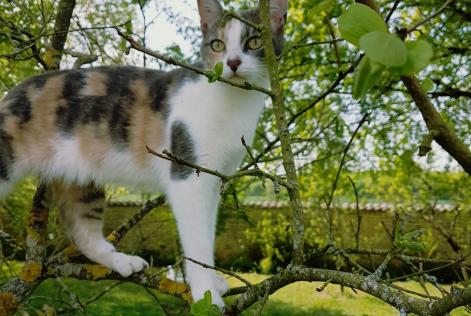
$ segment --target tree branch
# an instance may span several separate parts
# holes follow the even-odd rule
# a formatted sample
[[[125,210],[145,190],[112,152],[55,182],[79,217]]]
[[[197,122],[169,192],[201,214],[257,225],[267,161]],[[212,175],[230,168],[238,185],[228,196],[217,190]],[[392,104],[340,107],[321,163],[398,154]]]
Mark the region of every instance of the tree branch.
[[[280,138],[284,169],[285,169],[289,186],[288,193],[293,214],[292,219],[293,243],[293,263],[300,266],[304,261],[304,219],[303,208],[300,195],[297,173],[292,150],[290,137],[284,105],[283,91],[278,76],[278,64],[272,40],[273,36],[271,26],[269,14],[269,1],[265,0],[261,0],[259,6],[263,26],[262,39],[265,50],[265,60],[268,68],[271,86],[273,94],[271,95],[279,138]]]
[[[408,90],[417,107],[420,111],[429,131],[433,131],[434,140],[456,160],[463,168],[467,173],[471,175],[471,151],[457,136],[452,128],[446,124],[439,112],[437,111],[424,91],[415,76],[401,76],[402,81]]]

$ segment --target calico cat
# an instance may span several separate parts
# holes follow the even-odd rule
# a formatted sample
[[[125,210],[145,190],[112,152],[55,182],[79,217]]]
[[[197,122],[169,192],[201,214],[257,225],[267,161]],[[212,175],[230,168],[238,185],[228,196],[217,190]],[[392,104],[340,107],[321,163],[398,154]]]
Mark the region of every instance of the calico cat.
[[[245,151],[240,141],[242,135],[251,140],[266,97],[260,92],[243,90],[220,82],[210,84],[205,77],[183,69],[166,72],[127,66],[113,66],[50,72],[29,79],[13,89],[0,103],[0,198],[4,197],[17,181],[28,175],[35,175],[45,182],[49,182],[60,209],[66,234],[81,252],[90,259],[112,269],[125,277],[142,270],[148,265],[142,258],[118,252],[103,238],[101,217],[104,201],[103,184],[115,183],[149,191],[165,192],[175,216],[185,256],[212,265],[214,261],[215,224],[220,190],[219,178],[206,174],[196,175],[193,169],[148,155],[146,145],[158,152],[166,149],[184,160],[229,174],[233,173],[242,161]],[[268,88],[269,83],[260,32],[235,18],[223,19],[225,13],[218,0],[197,0],[203,36],[201,54],[205,68],[213,68],[219,61],[224,63],[223,77],[239,81],[248,81]],[[221,295],[228,289],[225,280],[213,271],[187,261],[186,266],[187,278],[195,300],[202,298],[205,290],[211,290],[214,302],[223,308],[224,304]],[[280,54],[283,44],[283,29],[288,5],[287,0],[271,0],[270,10],[276,53]],[[240,16],[255,23],[260,24],[259,9],[238,12]]]

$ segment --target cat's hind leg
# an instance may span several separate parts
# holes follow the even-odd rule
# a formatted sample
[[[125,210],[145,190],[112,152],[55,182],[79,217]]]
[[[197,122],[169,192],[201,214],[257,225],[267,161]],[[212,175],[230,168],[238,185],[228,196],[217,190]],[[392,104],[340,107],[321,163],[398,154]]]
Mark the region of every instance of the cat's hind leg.
[[[53,197],[60,209],[63,223],[66,234],[79,250],[89,259],[113,270],[125,277],[129,276],[134,273],[139,272],[148,267],[148,263],[143,259],[136,256],[132,256],[116,251],[115,247],[104,238],[102,232],[102,215],[104,207],[105,197],[103,189],[97,187],[92,183],[86,186],[71,185],[67,185],[60,183],[54,183],[52,186],[54,194]]]

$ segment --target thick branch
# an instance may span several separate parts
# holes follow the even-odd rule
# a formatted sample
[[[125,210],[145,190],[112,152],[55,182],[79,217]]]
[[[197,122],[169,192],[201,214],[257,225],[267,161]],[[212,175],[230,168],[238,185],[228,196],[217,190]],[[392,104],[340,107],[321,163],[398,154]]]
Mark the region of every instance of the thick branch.
[[[421,86],[418,80],[413,76],[401,76],[401,79],[411,95],[416,105],[420,111],[429,131],[434,131],[434,140],[456,160],[463,168],[467,173],[471,175],[471,151],[457,136],[451,127],[447,125],[440,114],[433,105]]]
[[[293,263],[299,265],[303,263],[304,241],[304,221],[303,208],[300,196],[299,187],[296,168],[293,154],[284,105],[283,91],[278,76],[278,65],[272,40],[272,32],[269,14],[269,1],[265,0],[261,0],[259,5],[263,26],[262,39],[265,49],[265,60],[268,68],[271,86],[273,93],[272,98],[278,133],[280,139],[283,159],[283,163],[289,185],[288,192],[293,213],[292,221],[293,239]]]
[[[56,19],[54,27],[54,35],[51,41],[51,46],[50,50],[46,53],[49,69],[53,69],[55,70],[60,68],[60,63],[63,53],[63,51],[68,34],[67,32],[70,26],[72,14],[76,4],[76,0],[60,0],[57,11]]]

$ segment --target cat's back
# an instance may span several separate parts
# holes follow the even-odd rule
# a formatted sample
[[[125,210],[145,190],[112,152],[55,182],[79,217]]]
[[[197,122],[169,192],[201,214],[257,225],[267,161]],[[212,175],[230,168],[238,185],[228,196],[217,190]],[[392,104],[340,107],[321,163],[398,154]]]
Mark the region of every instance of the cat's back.
[[[17,161],[22,159],[30,165],[32,160],[39,164],[47,162],[52,166],[46,168],[42,165],[31,167],[38,170],[51,169],[55,170],[72,168],[80,162],[91,172],[100,168],[110,159],[113,153],[120,153],[119,158],[127,157],[126,164],[131,161],[137,166],[144,166],[148,158],[145,146],[159,148],[165,142],[165,125],[169,110],[168,100],[185,80],[194,78],[193,74],[183,70],[176,70],[168,72],[128,66],[111,66],[48,72],[28,79],[13,89],[9,93],[0,103],[0,131],[4,139],[8,139],[11,154]],[[59,169],[58,162],[65,166]]]

